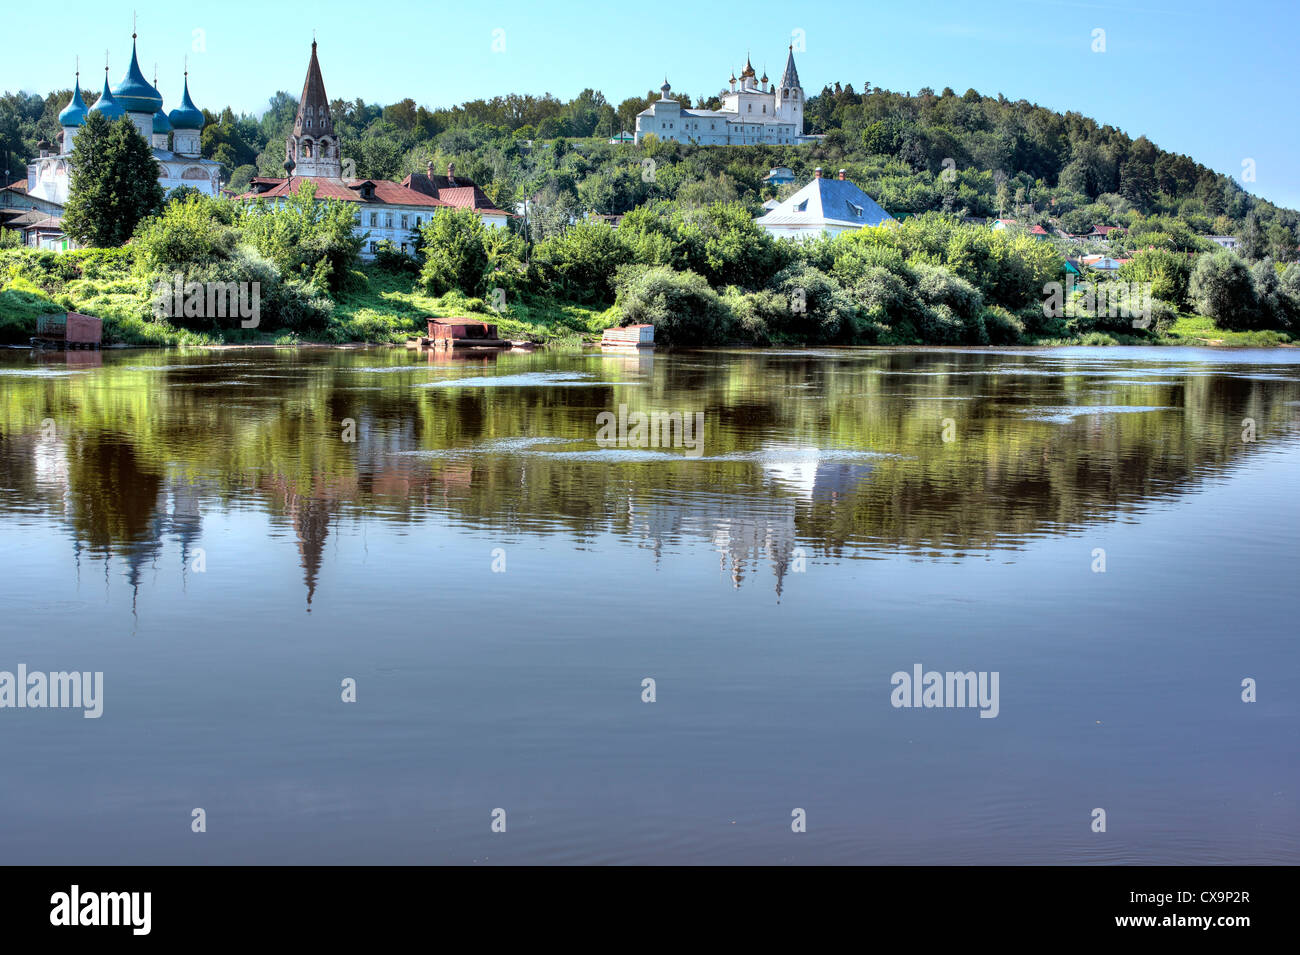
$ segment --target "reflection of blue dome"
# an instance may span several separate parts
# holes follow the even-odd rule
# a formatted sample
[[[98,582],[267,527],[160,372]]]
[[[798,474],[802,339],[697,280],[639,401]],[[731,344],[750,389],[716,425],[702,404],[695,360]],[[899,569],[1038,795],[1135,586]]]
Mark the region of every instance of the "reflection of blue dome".
[[[161,109],[153,116],[153,134],[168,134],[171,130],[171,125],[165,112]]]
[[[74,94],[72,100],[58,115],[59,124],[64,127],[71,127],[80,126],[85,119],[88,112],[81,94],[78,78],[74,88]]]
[[[181,105],[169,114],[171,128],[177,130],[202,130],[205,124],[204,114],[192,102],[188,89],[187,73]]]
[[[109,87],[108,81],[106,76],[101,96],[88,112],[99,113],[111,122],[119,119],[126,115],[126,111],[117,103]]]
[[[114,97],[122,108],[128,112],[155,113],[162,108],[162,97],[158,92],[143,76],[138,65],[135,47],[135,40],[133,36],[133,49],[131,61],[126,76],[113,90]]]

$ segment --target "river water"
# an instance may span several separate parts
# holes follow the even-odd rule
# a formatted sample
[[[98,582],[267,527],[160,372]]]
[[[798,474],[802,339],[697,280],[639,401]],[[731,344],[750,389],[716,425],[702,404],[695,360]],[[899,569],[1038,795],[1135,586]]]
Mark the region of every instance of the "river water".
[[[1067,348],[1050,350],[832,349],[604,354],[592,350],[453,357],[392,349],[0,352],[0,671],[102,673],[98,709],[0,705],[0,854],[9,863],[1207,863],[1300,861],[1296,583],[1300,571],[1300,353],[1289,349]],[[894,675],[939,672],[941,704],[962,704],[946,674],[973,673],[990,694],[960,705],[894,705],[923,702]]]

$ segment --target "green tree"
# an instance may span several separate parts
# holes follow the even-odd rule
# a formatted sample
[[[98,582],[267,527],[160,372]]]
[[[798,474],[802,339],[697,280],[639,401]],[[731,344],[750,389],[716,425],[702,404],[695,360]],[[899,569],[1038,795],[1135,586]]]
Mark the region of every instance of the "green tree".
[[[1237,329],[1254,327],[1260,318],[1259,304],[1249,268],[1238,256],[1227,250],[1214,253],[1206,253],[1199,257],[1189,283],[1189,294],[1198,311],[1209,316],[1225,328]]]
[[[467,209],[438,209],[421,228],[422,251],[425,257],[420,276],[421,285],[431,294],[438,296],[457,289],[468,295],[480,295],[484,290],[484,280],[489,268],[489,261],[487,229],[477,214]]]
[[[158,180],[159,170],[151,149],[128,117],[111,124],[99,113],[91,112],[77,135],[71,158],[70,196],[63,217],[64,230],[80,244],[101,247],[119,247],[131,236],[140,222],[160,209],[164,200],[164,192]]]

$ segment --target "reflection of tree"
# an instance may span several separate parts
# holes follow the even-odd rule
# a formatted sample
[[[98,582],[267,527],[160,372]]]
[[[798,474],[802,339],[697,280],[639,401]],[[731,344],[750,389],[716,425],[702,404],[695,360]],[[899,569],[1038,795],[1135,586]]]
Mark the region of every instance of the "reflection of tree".
[[[760,562],[772,565],[779,593],[795,545],[830,558],[882,547],[927,552],[1017,546],[1031,536],[1067,530],[1186,490],[1251,452],[1240,439],[1242,417],[1254,418],[1262,445],[1291,432],[1300,383],[1284,374],[1253,378],[1245,366],[1174,367],[1160,374],[1121,359],[1054,372],[1053,359],[1040,353],[850,351],[825,355],[699,352],[656,357],[651,363],[546,354],[507,356],[467,374],[590,371],[596,381],[636,381],[636,387],[420,388],[456,372],[401,352],[301,351],[251,359],[211,353],[178,356],[170,369],[130,367],[139,357],[108,355],[104,368],[67,378],[10,377],[0,402],[0,508],[62,509],[80,547],[123,556],[136,580],[170,528],[186,557],[200,530],[199,502],[216,509],[252,493],[297,539],[309,604],[318,585],[329,523],[347,512],[400,525],[446,519],[503,534],[565,534],[580,540],[605,531],[644,541],[659,555],[665,542],[681,538],[712,542],[737,586]],[[573,460],[565,452],[593,450],[596,415],[621,403],[634,410],[705,411],[705,457],[668,463],[642,458]],[[796,448],[883,452],[869,463],[826,456],[784,465],[761,454],[774,441]],[[1100,404],[1162,407],[1161,411],[1036,420],[1026,411]],[[524,437],[558,438],[569,444],[494,448],[493,442]],[[59,425],[57,441],[39,438],[39,422],[49,416]],[[340,439],[343,419],[356,421],[357,442]],[[956,441],[942,442],[943,420],[952,418]]]

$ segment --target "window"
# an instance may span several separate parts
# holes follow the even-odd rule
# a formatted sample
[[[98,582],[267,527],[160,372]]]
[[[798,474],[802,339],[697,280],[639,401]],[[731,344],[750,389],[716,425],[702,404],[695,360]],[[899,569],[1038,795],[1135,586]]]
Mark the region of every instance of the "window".
[[[373,228],[378,225],[378,217],[377,213],[372,212],[370,215],[370,224]]]
[[[378,244],[376,241],[370,241],[370,252],[376,252]]]
[[[311,129],[312,125],[312,121],[309,117],[306,121],[306,127]]]
[[[385,215],[385,228],[391,228],[393,224],[393,217],[391,213]]]
[[[794,211],[799,212],[806,212],[807,210],[808,200],[804,200],[804,201],[795,206]]]
[[[864,211],[863,207],[852,202],[846,200],[852,214],[857,218],[862,218]]]
[[[408,229],[408,221],[409,217],[406,215],[401,215],[401,229]]]
[[[421,224],[423,219],[419,216],[417,216],[415,220],[415,226],[418,228]]]

